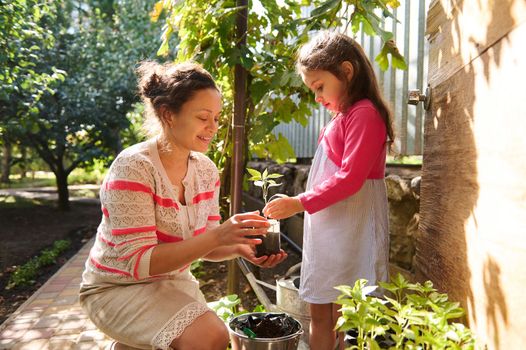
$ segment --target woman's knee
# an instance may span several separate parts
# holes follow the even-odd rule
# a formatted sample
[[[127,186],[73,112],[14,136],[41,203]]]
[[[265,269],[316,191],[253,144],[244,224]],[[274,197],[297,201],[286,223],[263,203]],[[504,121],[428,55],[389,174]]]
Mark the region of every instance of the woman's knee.
[[[206,312],[185,329],[181,336],[173,341],[171,346],[175,349],[216,350],[224,350],[228,347],[229,341],[229,335],[226,326],[223,321],[218,318],[213,312]]]

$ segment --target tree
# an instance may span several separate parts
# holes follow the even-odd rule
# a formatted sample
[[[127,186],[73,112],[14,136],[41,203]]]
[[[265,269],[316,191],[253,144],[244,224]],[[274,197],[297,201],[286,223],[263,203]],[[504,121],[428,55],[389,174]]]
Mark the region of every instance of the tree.
[[[368,35],[380,35],[385,43],[377,60],[383,69],[387,68],[388,55],[391,55],[391,62],[394,67],[405,69],[405,63],[392,40],[392,33],[383,30],[380,25],[381,19],[375,12],[381,11],[383,16],[392,16],[390,9],[399,6],[398,0],[339,0],[300,2],[293,0],[253,0],[248,11],[248,30],[246,34],[247,46],[241,47],[236,46],[235,25],[235,15],[240,9],[234,0],[213,0],[209,1],[189,0],[183,2],[161,0],[156,3],[151,13],[153,20],[164,19],[162,38],[163,42],[158,52],[161,56],[170,52],[170,40],[174,36],[177,43],[177,61],[194,60],[202,63],[216,78],[222,88],[224,99],[224,116],[216,142],[212,145],[210,155],[220,168],[228,168],[232,153],[231,126],[233,113],[234,67],[239,63],[247,70],[248,78],[246,89],[246,132],[245,136],[246,154],[254,154],[262,158],[269,157],[280,163],[295,157],[293,150],[286,138],[281,135],[276,136],[271,132],[278,123],[296,121],[305,126],[315,100],[302,83],[295,71],[295,52],[297,47],[307,41],[311,31],[339,26],[350,26],[355,32],[362,26]],[[229,192],[229,171],[222,171],[222,196]],[[308,17],[301,16],[308,4],[313,8]]]
[[[147,1],[123,1],[113,2],[113,6],[95,7],[99,2],[78,2],[62,1],[52,28],[56,40],[54,45],[46,50],[43,58],[45,62],[52,62],[67,73],[67,78],[55,86],[54,92],[45,92],[37,104],[37,109],[23,119],[23,127],[24,141],[33,148],[47,164],[56,177],[59,199],[59,209],[69,209],[68,175],[76,168],[90,164],[94,159],[112,156],[122,148],[120,133],[130,125],[125,115],[137,100],[135,93],[136,87],[134,68],[137,61],[152,56],[155,52],[156,43],[153,30],[149,28],[149,19],[146,13]]]
[[[0,141],[2,147],[2,173],[1,182],[9,182],[10,168],[14,160],[11,155],[13,144],[16,144],[20,137],[20,120],[29,113],[37,113],[37,104],[44,93],[52,91],[50,85],[64,77],[64,72],[56,69],[53,65],[42,64],[43,55],[45,50],[53,46],[54,38],[52,31],[47,26],[55,20],[57,7],[54,1],[14,0],[8,2],[0,1],[0,25],[2,32],[0,39]]]

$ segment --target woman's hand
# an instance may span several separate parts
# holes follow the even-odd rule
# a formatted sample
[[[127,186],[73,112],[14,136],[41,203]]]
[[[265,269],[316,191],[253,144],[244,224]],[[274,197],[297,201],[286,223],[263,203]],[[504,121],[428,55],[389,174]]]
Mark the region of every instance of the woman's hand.
[[[283,196],[270,202],[264,207],[263,212],[268,217],[275,219],[284,219],[292,216],[305,210],[301,202],[298,197],[289,197]]]
[[[235,214],[218,227],[210,231],[215,236],[218,241],[218,246],[228,246],[237,244],[252,245],[261,243],[261,239],[249,237],[255,235],[265,235],[269,226],[270,226],[268,222],[264,217],[260,216],[258,211],[254,212]]]
[[[239,255],[243,258],[249,261],[254,264],[264,268],[272,268],[286,259],[288,255],[282,248],[278,254],[273,254],[268,256],[264,256],[257,258],[256,255],[254,246],[248,245],[240,245],[238,251]]]

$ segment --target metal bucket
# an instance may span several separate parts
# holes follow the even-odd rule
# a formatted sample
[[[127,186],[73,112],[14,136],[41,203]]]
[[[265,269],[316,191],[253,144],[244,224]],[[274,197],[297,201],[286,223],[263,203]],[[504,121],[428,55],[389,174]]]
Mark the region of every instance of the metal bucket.
[[[245,334],[234,330],[232,324],[237,320],[243,321],[243,318],[247,318],[251,315],[262,315],[275,314],[273,313],[264,312],[262,313],[250,313],[241,315],[236,317],[229,322],[229,330],[232,348],[232,350],[297,350],[300,338],[303,333],[303,329],[301,323],[289,315],[285,315],[298,324],[299,330],[292,334],[276,338],[250,338]]]
[[[308,343],[309,335],[309,327],[311,318],[310,315],[310,308],[307,302],[303,301],[299,296],[299,290],[298,290],[300,275],[290,275],[300,269],[301,263],[299,263],[289,268],[283,278],[276,281],[276,306],[279,310],[291,315],[292,316],[301,323],[304,330],[304,333],[302,337],[304,341]]]

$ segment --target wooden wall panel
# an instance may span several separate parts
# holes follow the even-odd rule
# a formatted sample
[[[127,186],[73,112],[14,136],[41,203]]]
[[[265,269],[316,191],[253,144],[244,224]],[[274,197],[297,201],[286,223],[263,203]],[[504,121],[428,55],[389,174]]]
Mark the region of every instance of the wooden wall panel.
[[[433,93],[432,107],[426,117],[421,192],[421,220],[416,262],[418,279],[431,279],[440,290],[447,292],[453,300],[460,301],[468,311],[467,321],[482,343],[490,349],[526,349],[526,299],[522,296],[526,285],[526,91],[523,85],[526,78],[526,24],[524,19],[526,10],[517,12],[526,2],[522,1],[474,1],[456,2],[454,12],[449,1],[435,1],[430,9],[428,27],[433,33],[430,38],[430,76]]]
[[[429,82],[433,85],[437,85],[446,80],[457,71],[476,58],[515,28],[526,21],[526,1],[522,0],[434,0],[429,7],[426,29],[426,34],[432,43],[429,52]]]

